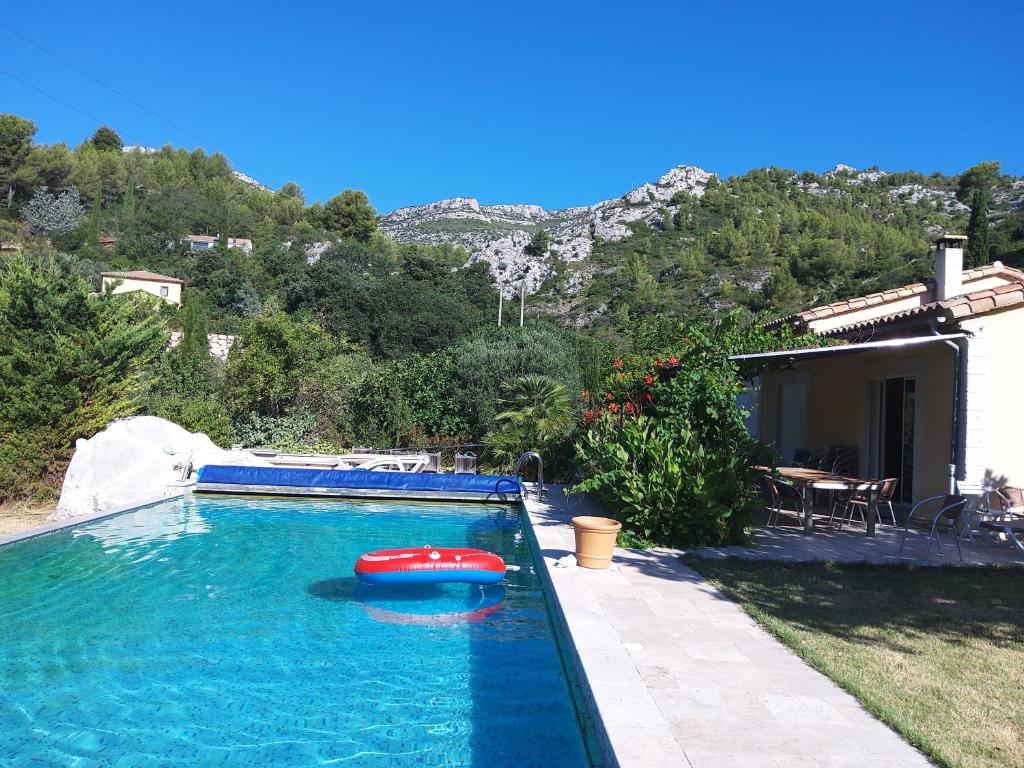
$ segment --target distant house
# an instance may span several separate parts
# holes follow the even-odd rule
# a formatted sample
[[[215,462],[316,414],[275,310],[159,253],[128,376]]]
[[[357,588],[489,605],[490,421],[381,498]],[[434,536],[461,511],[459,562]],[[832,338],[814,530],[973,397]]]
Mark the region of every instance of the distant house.
[[[803,311],[770,324],[847,342],[843,345],[735,356],[734,360],[763,369],[747,401],[755,408],[749,424],[756,435],[779,450],[784,466],[799,456],[831,445],[856,449],[858,475],[870,478],[899,477],[898,500],[907,503],[947,491],[951,479],[971,485],[1024,484],[1024,408],[1020,407],[1024,365],[1024,272],[996,263],[974,269],[963,270],[963,236],[945,236],[937,242],[935,279]]]
[[[183,237],[180,242],[187,245],[191,251],[205,251],[213,247],[220,242],[221,238],[217,235],[204,235],[190,234]],[[252,239],[228,237],[226,243],[228,248],[237,248],[247,253],[252,252]]]
[[[118,239],[116,234],[108,233],[103,233],[98,236],[98,242],[101,247],[106,248],[111,248],[117,243]]]
[[[118,272],[114,271],[101,273],[103,289],[113,286],[113,293],[117,294],[135,291],[142,291],[158,297],[177,306],[181,304],[181,292],[184,281],[176,278],[141,270],[135,271]]]

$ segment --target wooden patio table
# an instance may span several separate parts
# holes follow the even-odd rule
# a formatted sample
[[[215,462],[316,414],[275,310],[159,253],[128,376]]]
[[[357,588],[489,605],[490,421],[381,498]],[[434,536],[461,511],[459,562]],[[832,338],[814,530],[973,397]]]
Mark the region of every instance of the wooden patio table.
[[[776,472],[800,491],[802,499],[804,533],[809,534],[813,533],[813,491],[818,490],[847,491],[867,491],[869,498],[868,510],[865,515],[867,536],[872,538],[875,534],[878,495],[882,482],[838,475],[822,470],[800,467],[777,467]]]

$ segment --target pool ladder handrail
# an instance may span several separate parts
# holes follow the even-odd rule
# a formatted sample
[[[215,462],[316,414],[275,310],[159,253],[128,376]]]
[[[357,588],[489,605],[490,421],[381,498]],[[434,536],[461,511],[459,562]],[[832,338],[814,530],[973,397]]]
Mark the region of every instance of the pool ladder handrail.
[[[514,470],[514,475],[519,478],[522,467],[531,458],[536,459],[538,468],[537,473],[537,497],[538,501],[542,500],[544,491],[543,460],[537,451],[527,451],[518,457]],[[527,490],[523,496],[529,496]]]

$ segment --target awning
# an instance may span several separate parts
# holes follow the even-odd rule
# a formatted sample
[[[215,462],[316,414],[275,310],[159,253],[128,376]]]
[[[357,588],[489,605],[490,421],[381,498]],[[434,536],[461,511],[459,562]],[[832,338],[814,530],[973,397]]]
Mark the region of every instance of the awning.
[[[950,340],[968,338],[964,332],[951,334],[892,339],[843,345],[777,351],[729,356],[731,360],[742,363],[759,362],[767,364],[775,362],[782,363],[836,356],[875,350],[900,349],[928,344],[941,343]]]

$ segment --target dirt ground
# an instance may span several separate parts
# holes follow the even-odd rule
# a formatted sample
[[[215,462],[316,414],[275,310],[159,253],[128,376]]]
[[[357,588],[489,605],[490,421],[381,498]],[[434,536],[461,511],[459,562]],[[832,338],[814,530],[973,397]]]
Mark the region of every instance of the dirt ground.
[[[56,507],[55,503],[41,504],[29,502],[9,502],[0,505],[0,536],[18,532],[47,523],[50,515],[54,512]]]

